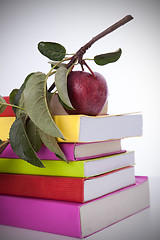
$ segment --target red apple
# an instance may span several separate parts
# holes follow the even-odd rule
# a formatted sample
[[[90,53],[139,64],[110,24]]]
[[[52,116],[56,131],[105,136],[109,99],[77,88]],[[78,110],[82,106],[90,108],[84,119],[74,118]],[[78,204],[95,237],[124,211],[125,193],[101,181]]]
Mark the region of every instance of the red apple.
[[[94,72],[94,76],[90,73],[82,71],[73,71],[69,73],[67,81],[68,94],[71,102],[75,110],[71,110],[65,109],[68,114],[82,114],[95,116],[99,114],[103,108],[107,100],[108,94],[108,89],[106,81],[104,77],[98,73]]]

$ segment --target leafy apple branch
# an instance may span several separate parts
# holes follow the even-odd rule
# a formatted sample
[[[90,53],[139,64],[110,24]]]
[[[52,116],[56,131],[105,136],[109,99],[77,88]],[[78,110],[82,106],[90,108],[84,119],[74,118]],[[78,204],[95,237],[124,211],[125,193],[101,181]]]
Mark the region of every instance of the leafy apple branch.
[[[94,43],[113,31],[122,26],[133,19],[134,18],[130,15],[128,15],[126,16],[111,26],[100,33],[94,37],[87,43],[83,46],[72,56],[70,62],[65,66],[68,68],[72,67],[77,61],[81,66],[83,72],[84,70],[83,64],[84,65],[89,69],[89,70],[94,77],[94,74],[92,70],[83,58],[83,56],[86,52]],[[118,49],[118,51],[111,53],[103,54],[95,56],[93,60],[94,60],[96,64],[101,65],[105,65],[109,63],[114,62],[118,60],[121,54],[121,49]],[[49,89],[48,91],[51,92],[55,87],[55,83],[53,83]],[[45,54],[44,51],[42,54],[46,55]]]
[[[64,46],[58,43],[52,42],[38,42],[38,49],[43,55],[51,60],[51,70],[46,74],[39,72],[30,73],[26,78],[19,89],[14,89],[10,94],[10,104],[6,103],[5,99],[0,96],[0,114],[4,111],[8,105],[12,107],[15,114],[15,120],[10,129],[9,138],[5,141],[0,140],[0,153],[4,150],[9,143],[18,157],[37,167],[45,167],[37,155],[37,154],[43,144],[51,151],[55,153],[58,158],[67,162],[68,162],[63,152],[60,148],[57,142],[57,138],[65,139],[62,133],[55,123],[50,110],[50,102],[52,99],[55,92],[51,91],[56,87],[58,94],[58,98],[61,104],[66,108],[73,109],[72,105],[69,98],[67,88],[67,79],[68,75],[73,68],[75,64],[80,64],[83,71],[85,65],[94,76],[94,73],[86,62],[87,59],[83,59],[83,56],[90,47],[97,41],[133,19],[132,15],[128,15],[93,38],[76,52],[69,57]],[[121,55],[122,51],[119,47],[118,51],[97,55],[93,59],[95,63],[102,66],[117,61]],[[47,79],[55,73],[55,80],[48,90],[47,86]]]

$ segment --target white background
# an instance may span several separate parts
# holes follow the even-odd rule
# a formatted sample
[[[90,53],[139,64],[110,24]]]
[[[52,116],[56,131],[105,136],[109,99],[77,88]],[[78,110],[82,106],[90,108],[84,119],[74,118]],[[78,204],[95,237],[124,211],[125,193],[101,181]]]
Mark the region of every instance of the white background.
[[[67,49],[67,53],[75,53],[78,49],[89,41],[93,37],[126,15],[131,14],[135,19],[97,42],[87,51],[85,57],[93,58],[95,55],[112,51],[122,48],[122,56],[117,62],[104,66],[99,66],[92,62],[88,62],[93,71],[98,71],[105,77],[109,88],[109,114],[113,114],[137,111],[142,111],[144,124],[143,125],[144,132],[142,138],[127,139],[123,141],[124,149],[135,150],[136,154],[136,174],[141,175],[160,176],[160,160],[159,145],[160,129],[159,125],[160,119],[160,113],[159,109],[160,99],[159,93],[160,87],[160,49],[159,45],[160,39],[160,29],[159,25],[160,21],[159,13],[160,9],[160,4],[159,0],[138,0],[132,1],[128,0],[114,0],[110,1],[102,0],[95,1],[89,0],[66,0],[68,1],[42,0],[37,1],[31,0],[26,1],[14,0],[2,0],[0,4],[0,95],[5,96],[9,94],[13,88],[19,88],[28,74],[34,71],[40,71],[47,73],[50,68],[47,58],[40,54],[37,48],[37,44],[41,41],[51,41],[61,43]]]
[[[160,63],[159,59],[160,55],[160,29],[159,25],[160,21],[160,0],[114,0],[110,1],[106,0],[99,0],[95,1],[91,0],[66,0],[62,1],[54,0],[41,0],[37,1],[31,0],[24,1],[16,0],[2,0],[0,3],[0,95],[5,96],[9,94],[13,88],[19,88],[28,74],[34,71],[41,71],[45,73],[49,71],[50,67],[48,63],[48,59],[41,55],[37,49],[38,42],[43,41],[51,41],[60,43],[66,47],[68,53],[73,53],[86,43],[93,37],[126,15],[131,14],[135,19],[117,30],[95,43],[88,51],[85,56],[91,58],[95,55],[112,51],[122,48],[123,53],[120,59],[115,63],[103,67],[89,62],[89,64],[93,71],[97,71],[104,75],[108,84],[109,90],[109,113],[113,114],[137,111],[142,111],[143,117],[143,137],[123,140],[124,149],[135,150],[136,164],[136,175],[147,175],[150,177],[155,177],[160,176],[160,153],[159,149],[160,127],[160,109],[159,111],[160,99],[159,93],[160,87]]]

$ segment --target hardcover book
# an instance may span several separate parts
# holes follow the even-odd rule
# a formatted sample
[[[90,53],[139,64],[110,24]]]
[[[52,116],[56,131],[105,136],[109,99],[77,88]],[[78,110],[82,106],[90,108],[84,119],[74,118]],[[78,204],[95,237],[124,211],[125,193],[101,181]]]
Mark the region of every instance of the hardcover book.
[[[63,141],[70,142],[96,142],[109,140],[127,138],[125,137],[142,136],[142,114],[125,114],[123,115],[101,115],[97,116],[75,115],[58,115],[52,116],[55,122],[62,133],[65,139],[65,140],[58,138],[57,140],[61,142]],[[9,131],[11,126],[15,119],[15,117],[0,117],[0,140],[4,140],[8,139],[9,135]]]
[[[135,180],[134,167],[127,167],[121,169],[104,174],[95,177],[89,178],[62,177],[46,176],[29,175],[15,174],[4,174],[0,173],[0,194],[10,195],[31,197],[38,198],[51,199],[68,201],[77,202],[86,202],[92,200],[109,193],[125,187],[130,185],[135,184]]]
[[[3,173],[29,174],[36,175],[60,176],[73,177],[89,177],[98,175],[128,166],[133,165],[134,163],[134,151],[129,151],[127,152],[114,155],[111,155],[104,157],[92,159],[77,161],[69,161],[69,163],[67,163],[61,160],[41,160],[45,168],[39,168],[32,165],[21,159],[5,158],[0,158],[0,172]]]
[[[140,177],[136,177],[136,184],[122,189],[106,195],[100,198],[84,203],[79,203],[63,201],[50,200],[34,198],[0,195],[0,224],[46,232],[80,238],[86,237],[134,214],[150,206],[149,193],[149,187],[148,178],[139,176]]]
[[[114,154],[126,152],[124,149],[123,151],[121,145],[121,141],[122,140],[118,139],[117,140],[105,141],[101,142],[83,143],[58,143],[65,155],[67,160],[72,161],[89,159],[99,157],[101,157]],[[54,153],[49,150],[48,148],[43,145],[42,146],[41,148],[37,154],[40,159],[47,160],[59,160]],[[0,158],[19,158],[14,152],[12,149],[10,143],[0,155]]]

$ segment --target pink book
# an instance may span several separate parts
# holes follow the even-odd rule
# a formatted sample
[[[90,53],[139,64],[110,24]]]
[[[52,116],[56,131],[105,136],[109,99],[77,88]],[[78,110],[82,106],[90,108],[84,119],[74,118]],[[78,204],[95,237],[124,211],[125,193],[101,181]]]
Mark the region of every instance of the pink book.
[[[81,143],[59,143],[60,148],[61,148],[65,155],[67,159],[67,160],[72,161],[90,159],[98,157],[101,157],[109,155],[121,153],[126,152],[125,150],[122,150],[121,144],[121,140],[119,139],[117,140],[105,141],[101,142]],[[58,159],[55,154],[48,149],[48,148],[43,145],[42,146],[37,155],[40,159],[45,160],[58,160]],[[0,155],[0,158],[19,158],[13,151],[10,145],[10,143]]]
[[[40,231],[57,234],[80,238],[86,237],[138,212],[150,206],[149,193],[149,188],[148,177],[137,176],[136,179],[136,184],[122,189],[110,194],[108,194],[95,200],[90,201],[86,203],[77,203],[61,201],[40,199],[36,198],[19,197],[3,195],[0,195],[0,224]]]

